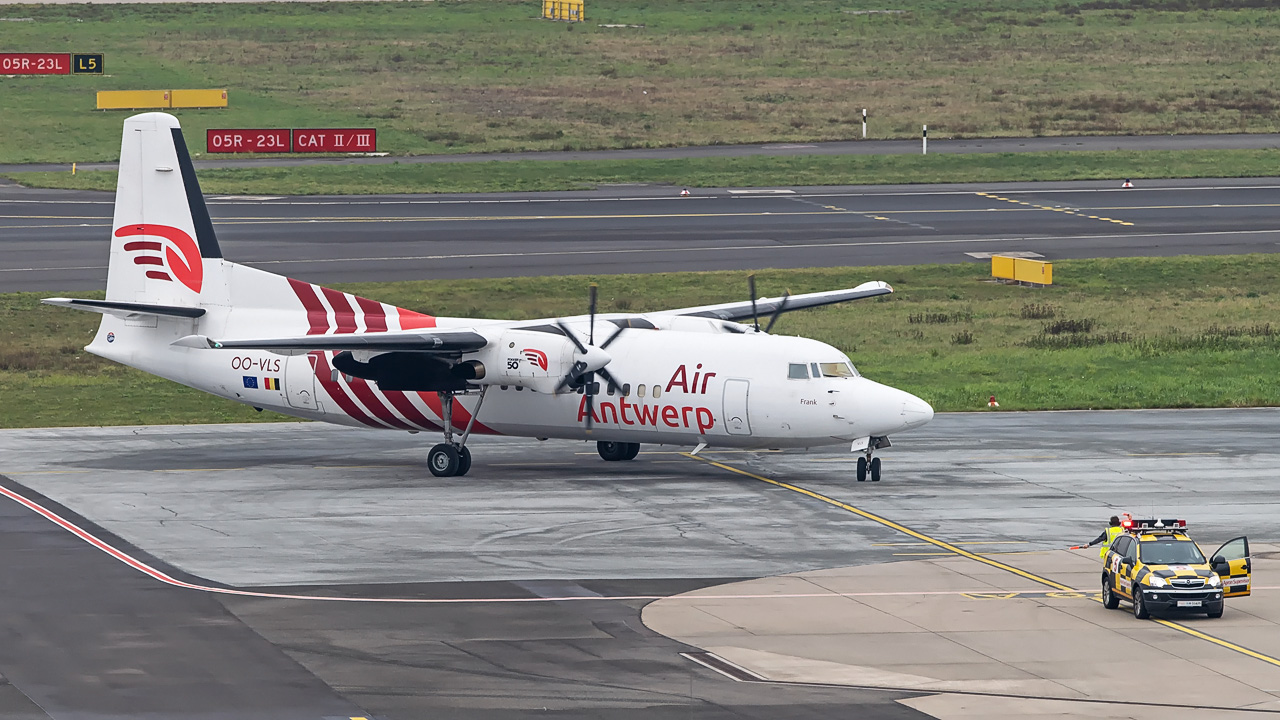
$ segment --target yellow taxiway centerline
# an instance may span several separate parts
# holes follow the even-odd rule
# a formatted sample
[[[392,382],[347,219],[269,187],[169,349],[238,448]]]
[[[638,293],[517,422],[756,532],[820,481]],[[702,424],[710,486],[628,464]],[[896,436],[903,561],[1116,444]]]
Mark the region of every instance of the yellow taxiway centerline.
[[[765,477],[745,470],[704,458],[686,454],[690,458],[724,470],[812,498],[872,521],[957,555],[1003,570],[1063,592],[1082,592],[1052,580],[963,549],[954,544],[931,537],[895,522],[822,494],[799,486]],[[1194,629],[1178,622],[1152,617],[1152,621],[1163,626],[1280,668],[1280,659],[1264,654]],[[1101,602],[1097,597],[1092,599]]]

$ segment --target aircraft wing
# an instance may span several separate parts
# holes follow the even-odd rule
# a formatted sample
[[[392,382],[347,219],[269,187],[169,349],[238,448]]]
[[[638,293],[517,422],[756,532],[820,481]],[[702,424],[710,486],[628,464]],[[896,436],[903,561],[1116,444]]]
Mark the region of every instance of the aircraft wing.
[[[767,317],[776,311],[781,307],[783,312],[815,307],[889,294],[894,291],[886,282],[874,281],[861,284],[855,288],[802,294],[783,297],[758,299],[755,304],[755,313],[761,317]],[[753,314],[752,303],[748,301],[735,302],[663,311],[654,314],[716,318],[731,321],[751,320]]]
[[[257,349],[289,354],[299,354],[312,351],[398,351],[449,354],[475,351],[484,347],[488,342],[485,337],[471,330],[423,330],[376,332],[270,338],[217,340],[201,335],[186,336],[172,343],[177,346],[207,349]]]

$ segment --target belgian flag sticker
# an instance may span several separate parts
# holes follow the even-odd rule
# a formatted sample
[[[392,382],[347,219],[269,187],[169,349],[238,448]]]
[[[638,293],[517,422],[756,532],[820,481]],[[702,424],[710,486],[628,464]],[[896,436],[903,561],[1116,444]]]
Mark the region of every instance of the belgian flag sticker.
[[[264,379],[264,388],[268,390],[280,390],[281,386],[279,378],[274,378],[268,377]]]

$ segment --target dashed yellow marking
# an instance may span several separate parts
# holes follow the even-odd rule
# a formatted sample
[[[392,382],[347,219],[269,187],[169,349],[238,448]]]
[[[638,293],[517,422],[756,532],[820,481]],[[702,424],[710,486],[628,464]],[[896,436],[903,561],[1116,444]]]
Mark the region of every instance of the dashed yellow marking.
[[[1121,220],[1087,214],[1064,208],[1040,205],[984,192],[977,192],[976,195],[987,198],[1019,205],[1035,209],[1062,213],[1079,217],[1098,220],[1117,224],[1125,226],[1133,226],[1134,223]]]
[[[1078,594],[1101,602],[1100,596],[1089,596],[1078,590],[1038,575],[963,549],[954,544],[931,537],[895,522],[822,494],[788,483],[768,478],[754,473],[700,457],[685,454],[690,458],[725,470],[815,499],[877,523],[947,551],[951,554],[964,557],[1003,570],[1074,596]],[[1280,659],[1270,656],[1210,635],[1173,621],[1152,617],[1151,621],[1162,626],[1203,640],[1280,668]]]

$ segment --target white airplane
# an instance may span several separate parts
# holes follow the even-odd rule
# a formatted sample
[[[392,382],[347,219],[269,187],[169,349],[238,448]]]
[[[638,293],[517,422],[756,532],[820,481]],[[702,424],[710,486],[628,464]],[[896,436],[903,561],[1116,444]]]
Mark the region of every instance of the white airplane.
[[[393,430],[442,432],[444,441],[430,449],[427,466],[435,476],[465,475],[472,464],[467,442],[472,433],[593,440],[605,461],[632,460],[644,443],[724,448],[804,448],[848,442],[857,454],[857,480],[880,480],[881,462],[872,452],[889,446],[888,435],[922,426],[934,416],[931,406],[914,395],[863,378],[837,348],[809,339],[768,334],[783,312],[891,293],[887,283],[868,282],[851,289],[756,300],[737,302],[648,313],[597,313],[593,285],[587,315],[522,321],[433,317],[224,260],[176,117],[160,112],[128,117],[124,125],[105,301],[50,297],[45,303],[101,313],[102,321],[88,352],[218,396],[308,420]],[[771,315],[761,331],[759,315]]]

